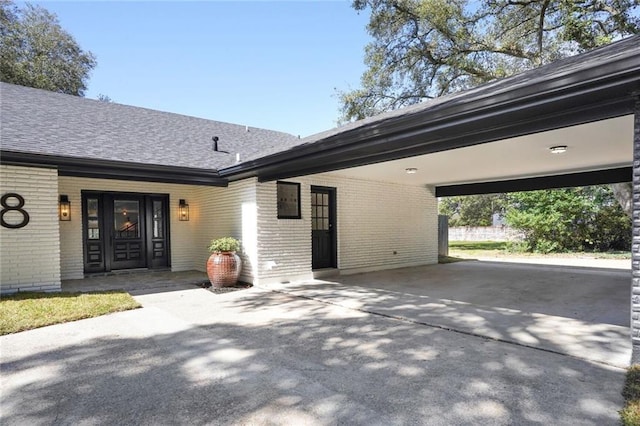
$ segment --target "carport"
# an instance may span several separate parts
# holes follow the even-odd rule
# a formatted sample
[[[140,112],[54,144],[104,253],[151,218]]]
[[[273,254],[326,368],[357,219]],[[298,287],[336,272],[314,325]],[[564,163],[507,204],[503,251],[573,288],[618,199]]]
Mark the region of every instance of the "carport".
[[[637,36],[527,72],[466,91],[360,121],[310,137],[308,142],[277,154],[227,170],[231,181],[256,175],[261,182],[329,171],[338,175],[428,186],[438,196],[464,195],[634,181],[634,191],[632,288],[630,301],[633,362],[640,362],[640,56],[640,37]]]

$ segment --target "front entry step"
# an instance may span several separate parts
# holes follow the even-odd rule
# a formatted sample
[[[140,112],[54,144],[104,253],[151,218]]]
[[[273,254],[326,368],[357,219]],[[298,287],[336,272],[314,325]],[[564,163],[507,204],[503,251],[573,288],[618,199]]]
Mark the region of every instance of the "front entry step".
[[[316,279],[330,277],[339,276],[340,274],[340,270],[336,268],[324,268],[320,269],[317,269],[313,270],[313,278]]]

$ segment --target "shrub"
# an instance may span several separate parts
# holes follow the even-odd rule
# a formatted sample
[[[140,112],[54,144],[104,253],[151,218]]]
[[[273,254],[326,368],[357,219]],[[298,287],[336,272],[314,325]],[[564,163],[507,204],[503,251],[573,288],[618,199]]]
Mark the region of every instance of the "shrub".
[[[225,237],[221,238],[212,240],[208,248],[209,252],[234,252],[238,251],[240,247],[240,243],[237,239],[230,237]]]
[[[592,251],[629,250],[631,241],[631,222],[615,199],[610,188],[606,186],[583,187],[513,193],[509,195],[506,216],[507,223],[522,232],[531,251],[544,253],[568,251]]]

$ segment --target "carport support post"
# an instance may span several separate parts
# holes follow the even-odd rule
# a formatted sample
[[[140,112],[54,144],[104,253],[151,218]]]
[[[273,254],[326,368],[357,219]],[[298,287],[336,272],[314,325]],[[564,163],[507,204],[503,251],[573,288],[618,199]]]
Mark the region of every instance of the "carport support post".
[[[632,261],[632,279],[631,302],[631,316],[632,364],[640,364],[640,93],[636,93],[634,113],[633,175],[633,208]]]

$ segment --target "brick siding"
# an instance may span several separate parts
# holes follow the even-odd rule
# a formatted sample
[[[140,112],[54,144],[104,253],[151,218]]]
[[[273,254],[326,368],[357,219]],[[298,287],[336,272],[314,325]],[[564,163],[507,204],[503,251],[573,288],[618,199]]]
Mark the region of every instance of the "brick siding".
[[[196,240],[197,250],[197,262],[195,269],[203,271],[206,269],[206,262],[210,254],[206,249],[212,239],[230,236],[240,240],[242,246],[239,254],[242,260],[242,269],[240,280],[246,282],[253,282],[256,275],[257,250],[256,245],[257,236],[256,223],[256,179],[246,179],[241,181],[230,183],[228,188],[199,187],[194,191],[195,199],[199,206],[199,221],[197,225],[198,235]]]
[[[49,268],[33,268],[31,263],[21,268],[25,271],[51,276],[50,282],[39,280],[53,289],[59,289],[60,279],[83,278],[83,248],[81,210],[81,190],[169,194],[172,271],[204,270],[209,253],[206,249],[211,239],[228,236],[241,239],[243,267],[241,280],[251,282],[286,281],[311,278],[311,185],[337,188],[337,215],[338,267],[342,274],[433,263],[437,263],[437,204],[432,188],[346,178],[330,174],[320,174],[289,180],[301,183],[301,219],[277,219],[276,182],[259,183],[255,178],[230,183],[228,188],[71,177],[58,177],[54,169],[18,168],[3,165],[3,183],[21,181],[10,187],[28,194],[46,194],[46,198],[38,195],[38,206],[44,206],[48,220],[50,240],[43,240],[41,233],[25,240],[23,253],[48,242],[56,248],[51,252]],[[9,264],[25,256],[4,256],[9,251],[4,236],[11,233],[3,229],[3,276],[25,274]],[[59,222],[57,216],[57,194],[67,194],[71,203],[71,221]],[[185,198],[190,206],[190,222],[178,221],[178,201]],[[31,286],[38,280],[28,278]]]
[[[437,263],[437,204],[433,189],[422,186],[413,186],[341,177],[333,174],[318,174],[286,180],[301,183],[302,219],[277,219],[276,182],[259,183],[257,187],[258,219],[258,270],[261,281],[274,281],[307,278],[311,276],[311,185],[336,188],[337,215],[338,267],[343,274]]]
[[[23,209],[29,214],[30,219],[26,227],[14,229],[0,227],[0,238],[2,250],[0,257],[0,293],[10,293],[21,291],[60,291],[60,255],[58,205],[58,178],[56,169],[23,167],[0,165],[0,194],[16,193],[22,196],[25,202]],[[9,223],[17,223],[22,219],[22,215],[16,216],[16,213],[7,212],[4,219]],[[16,200],[9,200],[12,206]]]
[[[633,177],[633,223],[632,246],[632,284],[631,307],[631,329],[632,345],[633,349],[632,354],[632,363],[640,363],[640,96],[638,96],[635,105],[634,130]]]

